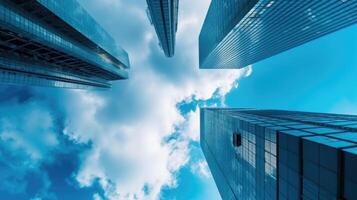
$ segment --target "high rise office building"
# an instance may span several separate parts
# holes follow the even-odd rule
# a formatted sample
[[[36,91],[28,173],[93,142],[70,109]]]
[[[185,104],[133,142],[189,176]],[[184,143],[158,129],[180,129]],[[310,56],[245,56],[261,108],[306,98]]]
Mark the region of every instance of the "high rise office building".
[[[212,0],[210,7],[202,28],[199,39],[199,50],[200,68],[241,68],[305,43],[353,24],[357,22],[357,0],[311,0],[307,1],[293,0]]]
[[[147,13],[151,23],[154,26],[160,43],[159,44],[167,57],[173,57],[175,50],[175,41],[177,29],[178,19],[178,8],[179,4],[178,0],[147,0],[148,8]]]
[[[118,46],[114,40],[75,0],[0,0],[0,81],[5,83],[59,87],[74,88],[107,88],[111,86],[109,82],[114,80],[125,79],[128,77],[129,62],[128,55],[123,49]]]
[[[232,109],[204,108],[201,112],[201,146],[220,193],[224,200],[239,199],[248,199],[267,200],[278,199],[282,200],[289,199],[306,199],[310,200],[323,199],[336,199],[353,200],[357,199],[357,116],[272,110]]]

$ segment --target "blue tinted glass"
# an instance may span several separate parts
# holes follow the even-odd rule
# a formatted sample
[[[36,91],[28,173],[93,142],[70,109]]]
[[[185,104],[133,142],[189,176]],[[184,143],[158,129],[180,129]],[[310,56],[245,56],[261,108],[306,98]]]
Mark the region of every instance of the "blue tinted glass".
[[[357,1],[353,0],[312,0],[308,1],[290,0],[212,0],[210,7],[202,28],[199,39],[200,59],[200,68],[241,68],[270,57],[330,33],[353,24],[357,22],[357,11],[356,9]]]
[[[214,178],[223,199],[301,199],[305,198],[312,199],[339,199],[340,197],[353,199],[356,197],[351,187],[355,186],[354,177],[357,181],[357,172],[351,166],[357,167],[357,151],[351,148],[357,146],[357,132],[345,132],[348,128],[341,126],[330,128],[328,122],[333,121],[346,121],[346,119],[357,119],[357,116],[353,116],[273,110],[246,110],[238,109],[232,110],[207,108],[201,110],[201,145]],[[298,123],[295,129],[278,126],[265,126],[259,121],[284,121],[285,124]],[[234,137],[238,132],[241,136],[241,146],[236,145]],[[347,177],[340,175],[344,173],[351,174]],[[346,185],[340,183],[345,180]],[[308,127],[310,129],[301,129]]]
[[[129,66],[128,55],[119,48],[115,49],[115,42],[80,6],[75,0],[62,1],[44,0],[26,2],[5,0],[0,4],[0,22],[2,25],[0,34],[3,44],[1,48],[0,62],[3,67],[0,71],[0,81],[11,84],[18,84],[76,88],[84,89],[93,87],[98,88],[108,88],[111,86],[110,81],[129,78],[127,69]]]
[[[175,50],[175,39],[177,30],[178,16],[178,12],[179,0],[147,0],[148,8],[148,13],[150,20],[153,25],[155,29],[160,43],[160,47],[162,48],[164,52],[167,57],[173,57]]]

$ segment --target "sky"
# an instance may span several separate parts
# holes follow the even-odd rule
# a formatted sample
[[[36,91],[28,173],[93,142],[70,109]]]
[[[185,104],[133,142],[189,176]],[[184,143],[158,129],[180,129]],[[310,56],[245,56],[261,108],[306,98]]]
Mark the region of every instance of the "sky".
[[[146,0],[78,0],[82,5],[116,40],[129,54],[131,62],[130,80],[116,81],[112,89],[107,91],[86,90],[69,90],[65,89],[0,85],[0,184],[0,199],[9,200],[72,200],[83,199],[106,200],[154,200],[158,199],[197,200],[205,199],[214,200],[220,199],[218,192],[199,146],[199,106],[219,106],[282,109],[357,114],[357,92],[355,84],[357,57],[357,26],[350,27],[240,70],[198,70],[198,35],[209,4],[209,0],[192,1],[188,0],[180,0],[179,23],[175,58],[166,58],[158,45],[158,40],[146,14]]]

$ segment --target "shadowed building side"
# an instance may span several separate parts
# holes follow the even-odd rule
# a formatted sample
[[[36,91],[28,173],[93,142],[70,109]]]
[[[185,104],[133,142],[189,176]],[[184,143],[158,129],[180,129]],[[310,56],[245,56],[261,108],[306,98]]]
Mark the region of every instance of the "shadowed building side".
[[[87,88],[107,88],[111,87],[110,81],[124,79],[128,78],[129,61],[128,54],[116,44],[115,40],[74,0],[61,1],[49,0],[0,0],[0,81],[9,84],[18,84],[86,89]]]
[[[357,1],[353,0],[315,0],[305,1],[297,0],[293,1],[289,0],[212,0],[211,4],[202,28],[199,38],[199,52],[200,68],[241,68],[270,57],[328,34],[356,23],[357,21]]]
[[[178,21],[178,8],[179,4],[178,0],[147,0],[148,8],[147,12],[150,22],[154,26],[157,36],[159,40],[159,44],[162,49],[167,57],[172,57],[175,52],[175,44],[176,36]]]
[[[357,116],[316,113],[270,110],[235,109],[203,108],[200,112],[201,146],[221,196],[223,200],[244,199],[264,199],[269,200],[284,199],[357,199],[357,173],[355,169],[357,165]]]

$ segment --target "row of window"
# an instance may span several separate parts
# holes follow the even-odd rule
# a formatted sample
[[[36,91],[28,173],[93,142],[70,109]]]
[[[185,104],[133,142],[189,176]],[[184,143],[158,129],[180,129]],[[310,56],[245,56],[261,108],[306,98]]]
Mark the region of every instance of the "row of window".
[[[70,24],[77,30],[89,38],[108,52],[112,55],[118,59],[123,62],[127,59],[127,54],[124,50],[117,46],[116,42],[84,9],[80,6],[76,0],[59,1],[55,0],[38,0],[38,2],[45,6],[59,16],[66,21],[66,23]],[[68,12],[69,10],[74,12]]]
[[[0,4],[0,20],[8,24],[9,27],[14,26],[19,29],[29,34],[46,45],[56,47],[57,49],[61,49],[71,55],[76,55],[82,59],[87,60],[94,63],[98,66],[104,67],[110,71],[117,68],[117,65],[113,63],[108,63],[108,60],[102,57],[85,47],[53,32],[39,23],[32,21],[14,11],[10,8]]]

